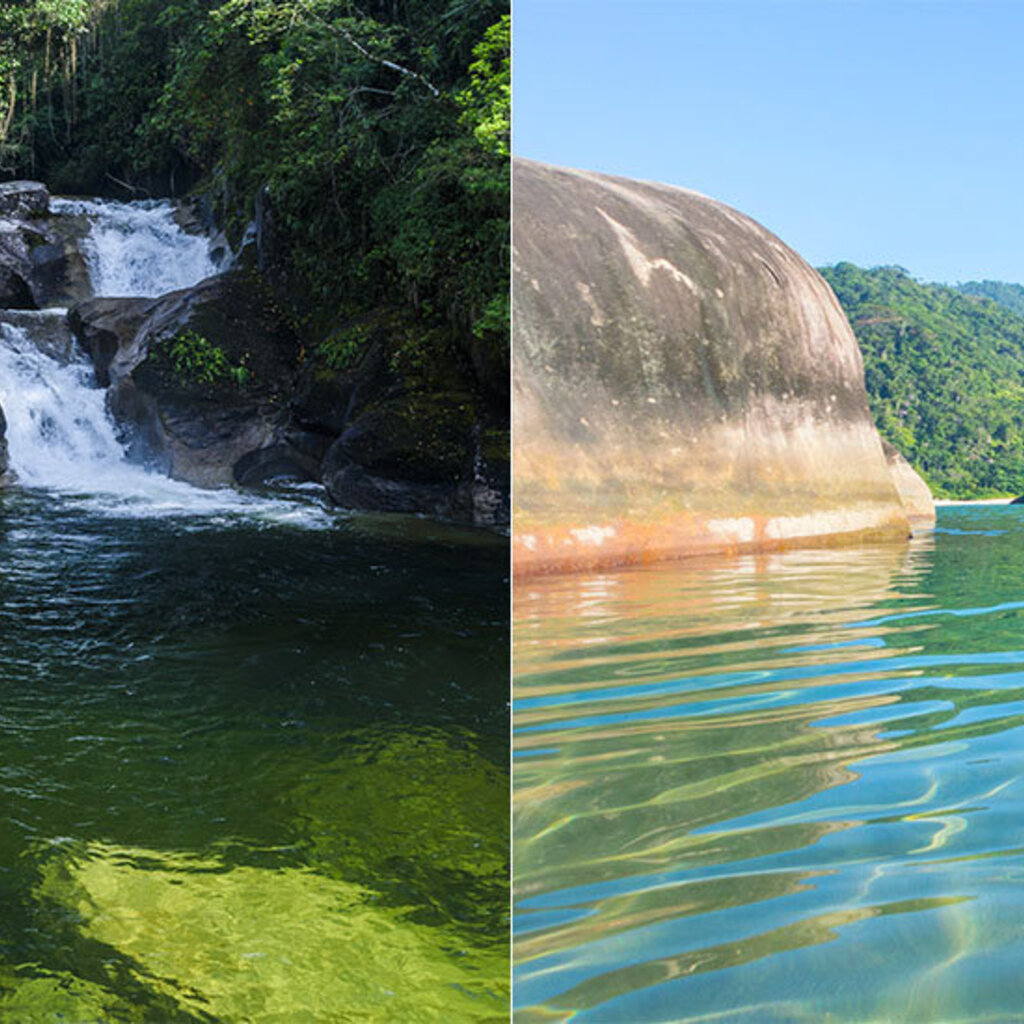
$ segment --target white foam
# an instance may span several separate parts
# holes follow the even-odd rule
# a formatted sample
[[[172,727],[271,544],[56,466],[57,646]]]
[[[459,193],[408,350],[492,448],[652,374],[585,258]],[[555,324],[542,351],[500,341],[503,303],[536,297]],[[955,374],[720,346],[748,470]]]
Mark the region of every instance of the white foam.
[[[90,232],[82,244],[94,295],[113,297],[155,297],[168,292],[191,286],[219,271],[211,256],[208,238],[184,232],[174,218],[174,206],[166,201],[149,201],[126,203],[102,200],[55,199],[51,203],[51,209],[58,215],[86,216],[90,224]]]
[[[300,501],[268,499],[227,489],[205,490],[168,478],[129,461],[115,425],[106,408],[105,391],[96,385],[91,368],[82,361],[62,365],[36,347],[27,328],[0,322],[0,404],[7,418],[7,437],[11,466],[22,486],[45,489],[78,499],[86,508],[106,514],[135,517],[194,516],[243,518],[313,527],[327,526],[332,517],[307,497]]]

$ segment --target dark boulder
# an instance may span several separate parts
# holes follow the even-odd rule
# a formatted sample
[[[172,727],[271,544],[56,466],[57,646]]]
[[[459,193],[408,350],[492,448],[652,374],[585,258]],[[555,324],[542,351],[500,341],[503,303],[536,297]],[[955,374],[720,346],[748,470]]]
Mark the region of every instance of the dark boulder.
[[[69,317],[84,347],[92,356],[98,377],[110,383],[110,406],[114,417],[128,430],[130,455],[197,486],[223,486],[236,482],[235,466],[245,457],[281,442],[288,425],[287,400],[294,376],[298,344],[294,332],[274,302],[251,274],[227,273],[157,299],[97,299],[75,306]]]
[[[90,355],[99,384],[105,388],[111,384],[110,366],[116,359],[121,377],[138,363],[138,348],[135,342],[139,329],[160,300],[147,298],[100,298],[89,299],[71,308],[67,318],[80,345]]]
[[[5,416],[1,407],[0,410],[0,479],[9,471],[9,454],[6,433],[7,425]]]
[[[44,237],[34,230],[28,230],[22,222],[9,219],[0,219],[0,309],[33,309],[37,308],[31,284],[33,266],[31,256],[32,241],[44,242]]]
[[[494,408],[495,402],[460,352],[456,339],[445,340],[397,311],[380,312],[339,328],[339,336],[352,340],[352,356],[341,364],[323,359],[323,351],[314,352],[303,367],[292,404],[295,422],[306,430],[332,440],[322,467],[322,480],[332,500],[342,507],[362,510],[422,513],[492,526],[508,523],[507,488],[500,485],[507,477],[508,445],[489,443],[497,431],[507,440],[506,423]]]
[[[30,181],[14,181],[0,184],[0,216],[24,218],[42,217],[48,215],[50,198],[46,186],[42,183]]]
[[[42,217],[35,219],[16,218],[8,215],[0,218],[0,308],[29,309],[51,307],[66,307],[90,294],[89,274],[80,248],[80,240],[75,225],[62,219]]]

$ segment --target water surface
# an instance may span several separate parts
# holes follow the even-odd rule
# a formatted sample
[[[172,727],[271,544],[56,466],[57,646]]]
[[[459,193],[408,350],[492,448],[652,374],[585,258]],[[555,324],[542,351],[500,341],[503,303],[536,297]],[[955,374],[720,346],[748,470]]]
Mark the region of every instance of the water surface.
[[[250,516],[109,516],[47,492],[15,488],[0,495],[0,1019],[12,1021],[507,1020],[507,618],[504,540],[411,519],[338,518],[326,529],[291,526]]]
[[[904,545],[781,553],[540,580],[518,587],[515,598],[515,944],[517,1021],[992,1021],[1018,1020],[1024,1006],[1024,538],[1024,510],[1005,506],[940,509],[937,530]]]

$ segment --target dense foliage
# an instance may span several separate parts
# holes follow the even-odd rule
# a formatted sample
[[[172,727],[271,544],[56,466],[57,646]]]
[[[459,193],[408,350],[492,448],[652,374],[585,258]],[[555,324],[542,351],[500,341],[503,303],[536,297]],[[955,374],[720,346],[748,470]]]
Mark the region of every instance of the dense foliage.
[[[338,320],[382,305],[412,310],[436,345],[507,345],[509,29],[505,0],[299,0],[26,0],[0,4],[0,168],[6,176],[40,177],[56,191],[140,196],[195,191],[211,198],[219,220],[238,236],[250,218],[259,217],[265,249],[312,333],[323,337]]]
[[[955,289],[965,294],[988,298],[1009,309],[1024,316],[1024,286],[1019,284],[988,280],[982,281],[971,281],[955,285]]]
[[[909,459],[938,496],[975,497],[990,494],[1024,494],[1024,317],[986,298],[964,294],[954,288],[918,282],[899,266],[863,269],[846,262],[821,269],[851,321],[864,357],[866,385],[878,430]]]

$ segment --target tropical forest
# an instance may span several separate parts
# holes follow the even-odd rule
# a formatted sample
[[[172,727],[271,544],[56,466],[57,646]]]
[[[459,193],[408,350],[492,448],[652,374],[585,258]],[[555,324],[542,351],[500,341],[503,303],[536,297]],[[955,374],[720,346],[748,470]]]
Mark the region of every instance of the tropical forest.
[[[936,496],[961,499],[1024,494],[1024,287],[991,281],[949,286],[919,282],[904,268],[889,266],[866,269],[844,262],[821,269],[851,322],[864,359],[866,387],[878,430],[922,475]]]

